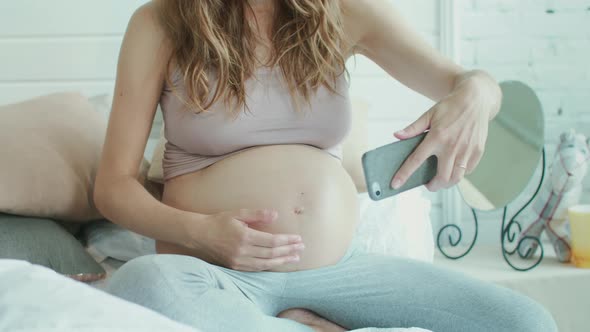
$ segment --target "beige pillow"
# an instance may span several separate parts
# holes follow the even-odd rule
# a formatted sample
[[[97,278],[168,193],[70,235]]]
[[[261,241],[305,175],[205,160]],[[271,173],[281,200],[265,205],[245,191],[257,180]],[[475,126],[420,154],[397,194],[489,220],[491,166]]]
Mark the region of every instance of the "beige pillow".
[[[69,221],[82,222],[102,218],[94,206],[92,197],[94,180],[99,161],[107,125],[107,119],[104,114],[97,112],[85,97],[77,93],[58,93],[10,105],[0,106],[0,211],[11,214],[50,218]],[[148,164],[144,161],[142,168],[147,171]]]
[[[368,149],[368,131],[367,127],[368,119],[368,105],[365,101],[354,99],[352,102],[352,128],[350,133],[343,143],[343,165],[351,177],[357,188],[357,192],[366,192],[366,188],[361,161],[362,154]],[[159,140],[155,148],[148,173],[148,179],[154,182],[163,183],[163,175],[162,162],[166,140],[164,136],[164,126],[162,126]]]

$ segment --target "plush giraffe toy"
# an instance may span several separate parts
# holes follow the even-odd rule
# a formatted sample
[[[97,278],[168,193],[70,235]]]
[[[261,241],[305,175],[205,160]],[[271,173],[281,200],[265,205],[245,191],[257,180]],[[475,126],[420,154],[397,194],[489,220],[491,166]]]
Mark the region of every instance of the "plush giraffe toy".
[[[548,172],[548,177],[532,204],[532,208],[536,219],[520,234],[520,239],[530,236],[540,239],[541,234],[544,230],[552,244],[558,259],[562,262],[569,262],[571,258],[570,238],[568,225],[566,224],[567,208],[578,203],[583,189],[582,183],[587,171],[588,163],[590,156],[589,140],[582,134],[578,134],[572,129],[560,135],[560,143]],[[524,239],[519,249],[520,257],[531,258],[537,250],[538,243],[530,239]]]

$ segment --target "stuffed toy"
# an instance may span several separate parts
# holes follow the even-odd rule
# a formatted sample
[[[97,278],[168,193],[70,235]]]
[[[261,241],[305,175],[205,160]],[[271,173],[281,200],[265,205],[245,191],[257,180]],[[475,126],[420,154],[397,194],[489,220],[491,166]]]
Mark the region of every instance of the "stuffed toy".
[[[525,229],[521,232],[519,242],[522,241],[518,248],[520,256],[524,258],[531,258],[538,248],[539,242],[526,237],[539,239],[544,230],[551,243],[560,262],[569,262],[571,258],[569,226],[566,222],[567,211],[569,207],[578,203],[583,189],[583,179],[586,174],[590,155],[589,141],[583,134],[578,134],[572,129],[560,135],[560,141],[551,165],[548,170],[547,179],[531,205],[535,220]]]

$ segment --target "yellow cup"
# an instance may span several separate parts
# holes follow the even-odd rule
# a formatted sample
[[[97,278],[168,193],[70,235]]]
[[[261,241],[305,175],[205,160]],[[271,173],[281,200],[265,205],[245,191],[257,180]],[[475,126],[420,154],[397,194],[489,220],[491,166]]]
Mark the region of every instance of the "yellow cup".
[[[572,255],[572,261],[577,267],[586,268],[590,268],[590,205],[577,205],[569,208],[568,213],[571,233]]]

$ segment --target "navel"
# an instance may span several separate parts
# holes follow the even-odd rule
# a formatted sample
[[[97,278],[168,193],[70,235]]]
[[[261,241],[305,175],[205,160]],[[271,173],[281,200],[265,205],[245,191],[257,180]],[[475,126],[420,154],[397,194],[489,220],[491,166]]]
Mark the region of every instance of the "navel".
[[[293,210],[296,215],[300,215],[303,214],[304,210],[304,208],[302,207],[295,207],[294,210]]]
[[[304,207],[302,206],[295,206],[293,209],[293,213],[296,215],[300,215],[304,213]],[[304,192],[300,192],[299,191],[298,196],[299,199],[303,199],[303,198],[305,194]]]

